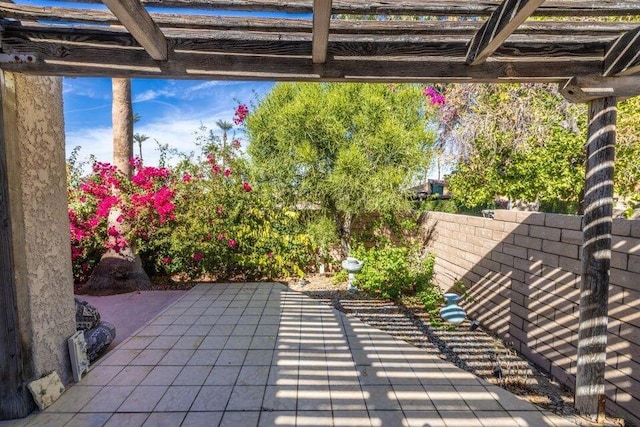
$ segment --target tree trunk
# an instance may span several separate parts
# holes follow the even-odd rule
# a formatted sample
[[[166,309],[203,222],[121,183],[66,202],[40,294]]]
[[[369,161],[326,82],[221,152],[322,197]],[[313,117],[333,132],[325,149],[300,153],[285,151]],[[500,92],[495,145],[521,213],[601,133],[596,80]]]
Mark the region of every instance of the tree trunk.
[[[115,78],[112,81],[112,118],[113,140],[113,162],[116,167],[130,179],[133,171],[129,161],[133,158],[133,115],[131,99],[131,79]]]
[[[609,272],[611,255],[611,240],[613,201],[613,181],[616,121],[616,97],[609,97],[591,101],[589,105],[589,117],[584,204],[583,232],[582,273],[580,288],[580,303],[575,400],[575,407],[582,414],[593,420],[604,416],[605,388],[605,369],[607,340]]]
[[[118,253],[110,249],[103,256],[86,283],[80,291],[94,295],[129,292],[137,290],[150,289],[150,281],[143,269],[140,259],[135,253],[135,248],[129,246]],[[131,79],[114,79],[112,81],[113,102],[112,109],[113,143],[113,164],[125,175],[130,179],[132,175],[132,169],[130,161],[133,156],[133,116],[131,100]],[[127,225],[119,223],[115,220],[121,213],[117,210],[111,210],[108,219],[108,228],[115,227],[122,235]]]
[[[222,154],[223,168],[227,167],[226,166],[226,155],[227,137],[227,133],[226,129],[223,129],[222,142]]]
[[[342,218],[339,231],[339,235],[341,243],[341,254],[343,259],[349,256],[351,247],[350,245],[352,217],[351,213],[345,212],[342,216]]]

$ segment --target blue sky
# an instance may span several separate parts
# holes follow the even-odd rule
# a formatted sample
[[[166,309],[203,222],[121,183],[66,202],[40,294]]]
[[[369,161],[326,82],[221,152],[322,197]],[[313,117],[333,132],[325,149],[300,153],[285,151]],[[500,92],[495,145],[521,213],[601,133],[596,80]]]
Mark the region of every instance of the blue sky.
[[[150,165],[157,164],[159,154],[154,140],[187,153],[195,149],[194,134],[201,126],[216,130],[215,122],[220,119],[231,121],[238,102],[249,103],[254,97],[266,94],[275,83],[269,82],[165,80],[157,79],[132,79],[132,99],[134,112],[141,116],[141,120],[135,124],[134,132],[146,135],[150,138],[143,144],[143,156],[145,163]],[[63,87],[67,156],[75,146],[81,146],[80,159],[86,159],[91,153],[101,161],[112,161],[111,98],[111,80],[107,78],[65,78]]]

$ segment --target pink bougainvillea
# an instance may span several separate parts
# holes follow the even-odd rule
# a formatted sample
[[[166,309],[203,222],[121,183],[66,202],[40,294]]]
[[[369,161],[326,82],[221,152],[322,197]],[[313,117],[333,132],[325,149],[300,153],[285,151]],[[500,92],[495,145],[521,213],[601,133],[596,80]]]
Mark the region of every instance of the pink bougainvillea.
[[[430,104],[440,107],[446,105],[446,97],[441,93],[433,87],[426,87],[423,93],[425,97],[429,98]]]
[[[252,190],[252,188],[249,183],[245,182],[244,181],[243,186],[244,191],[249,192],[253,191]]]
[[[249,112],[247,105],[243,104],[239,104],[236,110],[234,115],[233,122],[236,125],[242,124],[245,120]]]
[[[175,219],[173,199],[176,193],[169,188],[171,171],[164,167],[143,167],[139,159],[134,158],[129,162],[134,168],[134,173],[130,180],[114,166],[104,162],[95,162],[92,167],[92,174],[88,176],[73,191],[81,205],[75,205],[82,213],[73,209],[69,210],[72,256],[73,261],[80,262],[87,253],[86,247],[95,253],[99,247],[118,253],[129,247],[129,240],[147,241],[156,226]],[[108,223],[107,219],[114,210],[119,213],[115,221],[119,224],[124,224],[122,228]],[[90,273],[90,267],[82,269],[83,273]]]

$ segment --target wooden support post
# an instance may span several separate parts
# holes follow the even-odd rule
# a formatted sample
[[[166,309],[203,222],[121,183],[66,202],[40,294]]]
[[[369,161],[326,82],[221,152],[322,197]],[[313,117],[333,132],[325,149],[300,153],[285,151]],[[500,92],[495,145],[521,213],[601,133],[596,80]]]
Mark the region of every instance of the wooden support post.
[[[313,64],[321,64],[326,62],[331,16],[332,0],[314,0],[313,11],[312,56]]]
[[[3,116],[2,99],[2,87],[4,80],[0,77],[1,82],[0,87],[0,420],[20,418],[27,416],[35,407],[34,402],[24,383],[23,372],[22,347],[20,338],[18,320],[18,312],[16,298],[16,283],[13,258],[13,242],[12,225],[10,215],[8,174],[6,150],[6,142],[4,136],[5,125]]]
[[[583,224],[583,234],[582,275],[581,280],[577,366],[575,396],[575,407],[582,414],[594,420],[604,415],[598,403],[605,392],[604,378],[606,355],[608,312],[608,293],[611,252],[611,238],[613,203],[613,182],[616,124],[616,97],[607,97],[594,100],[589,103],[589,118]]]

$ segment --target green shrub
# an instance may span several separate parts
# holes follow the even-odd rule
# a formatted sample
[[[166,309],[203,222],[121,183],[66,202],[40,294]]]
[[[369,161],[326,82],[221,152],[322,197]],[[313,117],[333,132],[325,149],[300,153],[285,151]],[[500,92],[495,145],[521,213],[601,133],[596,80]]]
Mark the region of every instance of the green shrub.
[[[375,247],[368,250],[360,246],[351,251],[353,256],[364,262],[363,268],[356,276],[356,282],[358,287],[363,290],[383,297],[397,300],[402,296],[414,295],[418,292],[427,292],[432,286],[431,282],[433,271],[433,256],[429,255],[423,260],[416,251],[412,251],[409,247],[396,247],[389,245]]]

